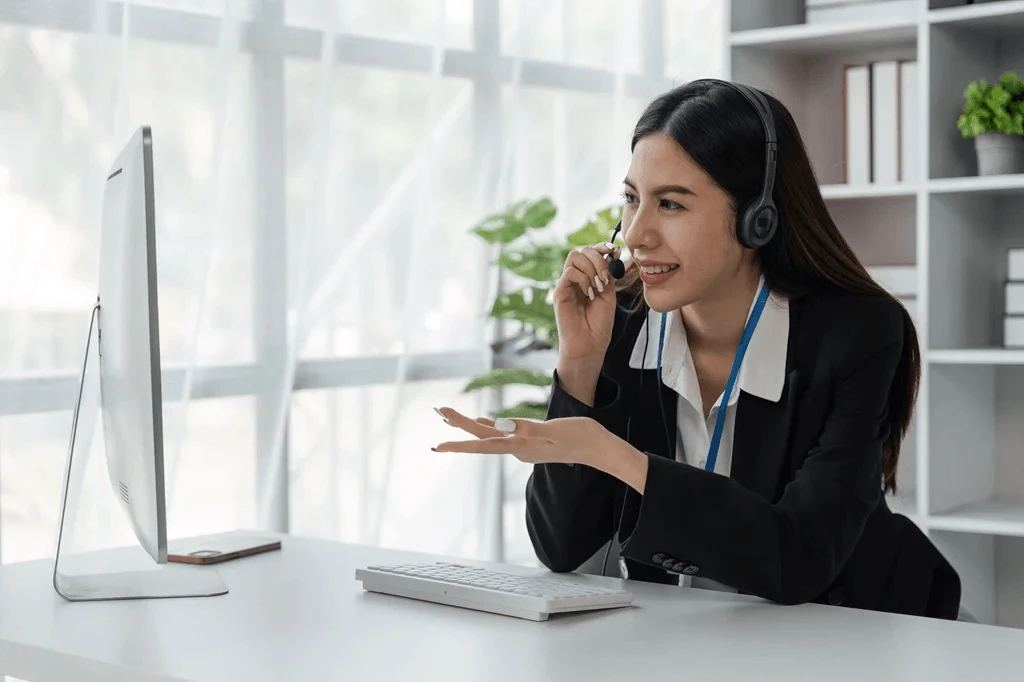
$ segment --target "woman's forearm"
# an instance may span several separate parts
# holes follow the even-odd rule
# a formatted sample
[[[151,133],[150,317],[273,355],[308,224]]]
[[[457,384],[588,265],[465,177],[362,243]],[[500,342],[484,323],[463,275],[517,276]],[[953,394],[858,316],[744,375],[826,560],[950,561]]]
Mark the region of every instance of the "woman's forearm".
[[[602,359],[598,358],[594,360],[570,360],[560,358],[556,366],[556,371],[560,385],[564,391],[577,400],[589,406],[594,406],[597,387],[602,365]]]
[[[622,439],[609,432],[608,437],[609,444],[605,447],[593,449],[593,461],[588,464],[620,480],[638,492],[643,495],[648,472],[648,456]]]

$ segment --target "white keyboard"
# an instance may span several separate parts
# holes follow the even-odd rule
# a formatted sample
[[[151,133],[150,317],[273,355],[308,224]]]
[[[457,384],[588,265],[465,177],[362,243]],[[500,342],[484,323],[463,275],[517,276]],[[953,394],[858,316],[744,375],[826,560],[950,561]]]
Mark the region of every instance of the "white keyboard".
[[[523,576],[453,563],[433,563],[367,567],[356,571],[356,579],[362,581],[364,590],[540,621],[545,620],[552,614],[622,607],[632,604],[631,592],[542,577]]]

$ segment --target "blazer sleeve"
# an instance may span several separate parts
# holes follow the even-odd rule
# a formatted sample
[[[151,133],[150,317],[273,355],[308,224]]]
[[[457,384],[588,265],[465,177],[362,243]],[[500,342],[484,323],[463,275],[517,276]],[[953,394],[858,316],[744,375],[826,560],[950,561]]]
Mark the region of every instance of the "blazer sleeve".
[[[818,440],[777,502],[770,503],[730,478],[650,454],[644,494],[627,487],[619,526],[623,557],[686,574],[703,576],[750,594],[788,605],[812,600],[828,588],[849,557],[882,493],[883,444],[889,433],[885,421],[889,391],[901,355],[902,333],[879,346],[851,353],[834,368],[830,411]]]
[[[613,536],[625,486],[617,479],[590,466],[547,463],[535,465],[526,486],[526,522],[528,533],[539,560],[549,569],[556,572],[573,571],[590,558]],[[619,384],[607,374],[610,349],[599,377],[593,407],[581,402],[564,390],[555,371],[546,419],[577,416],[592,418],[620,437],[625,438],[628,412]],[[622,328],[613,330],[613,338],[621,335]]]

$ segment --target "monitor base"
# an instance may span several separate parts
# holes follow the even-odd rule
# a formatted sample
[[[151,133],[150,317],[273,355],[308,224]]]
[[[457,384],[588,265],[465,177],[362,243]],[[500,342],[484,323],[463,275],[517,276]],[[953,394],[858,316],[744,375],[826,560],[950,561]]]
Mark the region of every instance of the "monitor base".
[[[205,568],[168,563],[149,570],[74,575],[54,574],[54,589],[67,601],[92,601],[203,597],[227,594],[229,590],[217,573]]]

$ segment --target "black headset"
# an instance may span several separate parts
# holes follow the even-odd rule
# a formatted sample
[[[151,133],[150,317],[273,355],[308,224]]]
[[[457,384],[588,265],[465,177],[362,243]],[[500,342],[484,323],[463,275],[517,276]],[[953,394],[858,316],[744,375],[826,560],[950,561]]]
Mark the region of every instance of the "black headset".
[[[742,84],[716,79],[702,79],[694,83],[714,83],[728,87],[741,94],[754,107],[764,127],[766,146],[765,161],[766,165],[760,194],[737,214],[737,239],[745,248],[758,249],[770,242],[778,229],[779,217],[773,198],[777,160],[777,141],[773,117],[767,100],[760,90]],[[625,267],[621,259],[613,259],[609,264],[609,274],[617,280],[625,276]],[[621,219],[613,230],[612,243],[621,229]]]

